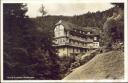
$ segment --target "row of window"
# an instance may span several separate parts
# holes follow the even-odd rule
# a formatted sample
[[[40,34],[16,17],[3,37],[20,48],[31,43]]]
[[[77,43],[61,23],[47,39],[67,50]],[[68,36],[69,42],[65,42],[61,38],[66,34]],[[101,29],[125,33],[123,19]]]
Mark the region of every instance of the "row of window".
[[[72,45],[83,46],[87,46],[88,43],[81,42],[69,39],[65,38],[59,38],[61,39],[57,39],[56,42],[58,44],[65,44],[66,42]],[[92,44],[95,46],[97,46],[99,44],[96,42]]]
[[[79,29],[79,31],[75,29],[75,30],[73,31],[78,32],[82,34],[92,34],[92,32],[88,32],[80,31]]]
[[[94,42],[93,45],[95,47],[99,47],[99,42]]]
[[[89,37],[89,36],[85,38],[86,37],[80,37],[72,35],[69,36],[72,37],[74,39],[86,41],[89,40],[97,40],[97,37]]]
[[[88,47],[90,46],[95,47],[99,47],[99,42],[87,43],[75,41],[70,40],[70,44],[72,45],[79,46]]]
[[[73,41],[74,40],[69,40],[69,43],[73,45],[83,46],[87,46],[87,44],[83,42]]]
[[[85,49],[75,48],[70,48],[66,49],[64,46],[63,51],[68,50],[70,51],[68,52],[86,52],[86,50]]]
[[[69,41],[65,38],[59,38],[61,39],[57,39],[56,42],[57,44],[61,44]]]

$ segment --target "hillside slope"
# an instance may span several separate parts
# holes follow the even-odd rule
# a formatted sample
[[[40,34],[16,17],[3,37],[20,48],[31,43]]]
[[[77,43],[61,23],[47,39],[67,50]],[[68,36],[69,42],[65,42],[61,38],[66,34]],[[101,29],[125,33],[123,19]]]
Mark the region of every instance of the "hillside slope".
[[[124,74],[124,55],[123,51],[111,51],[109,52],[103,53],[96,56],[91,60],[87,63],[77,68],[71,73],[62,80],[82,80],[97,79],[122,79]]]

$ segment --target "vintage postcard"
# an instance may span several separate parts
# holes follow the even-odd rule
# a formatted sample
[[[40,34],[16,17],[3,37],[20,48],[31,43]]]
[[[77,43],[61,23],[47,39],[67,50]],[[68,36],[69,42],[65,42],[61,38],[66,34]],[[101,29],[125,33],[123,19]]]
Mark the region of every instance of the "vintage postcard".
[[[46,82],[128,82],[128,75],[127,71],[128,69],[127,65],[128,61],[127,50],[127,0],[111,0],[113,1],[105,0],[69,0],[71,1],[65,0],[9,0],[11,1],[6,0],[2,0],[1,5],[1,82]]]

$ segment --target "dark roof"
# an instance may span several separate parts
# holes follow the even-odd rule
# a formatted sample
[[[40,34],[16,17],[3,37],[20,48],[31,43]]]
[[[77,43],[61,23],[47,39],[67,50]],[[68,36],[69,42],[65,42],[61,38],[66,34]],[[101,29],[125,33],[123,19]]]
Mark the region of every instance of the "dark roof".
[[[92,34],[99,34],[99,31],[97,27],[83,27],[79,26],[67,21],[61,20],[57,23],[55,24],[57,25],[61,25],[59,24],[63,25],[65,30],[70,31],[78,30],[86,32],[90,31],[94,33]]]

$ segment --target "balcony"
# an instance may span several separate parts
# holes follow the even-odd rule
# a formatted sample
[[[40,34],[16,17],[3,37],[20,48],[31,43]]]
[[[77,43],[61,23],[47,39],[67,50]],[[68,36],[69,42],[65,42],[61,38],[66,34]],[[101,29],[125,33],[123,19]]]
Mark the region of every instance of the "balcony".
[[[66,43],[62,42],[64,43],[61,43],[53,45],[54,46],[66,46],[64,45],[69,46],[81,48],[99,48],[99,46],[95,46],[93,43],[87,44],[83,44],[85,45],[81,44],[71,43],[64,42]]]
[[[69,43],[68,43],[64,42],[66,43],[61,43],[53,45],[54,46],[66,46],[64,45],[69,46],[81,48],[92,48],[86,44],[87,45],[83,44],[85,45],[81,44]]]
[[[83,42],[93,42],[93,39],[88,38],[88,39],[78,37],[70,35],[69,34],[69,38],[75,40]]]

